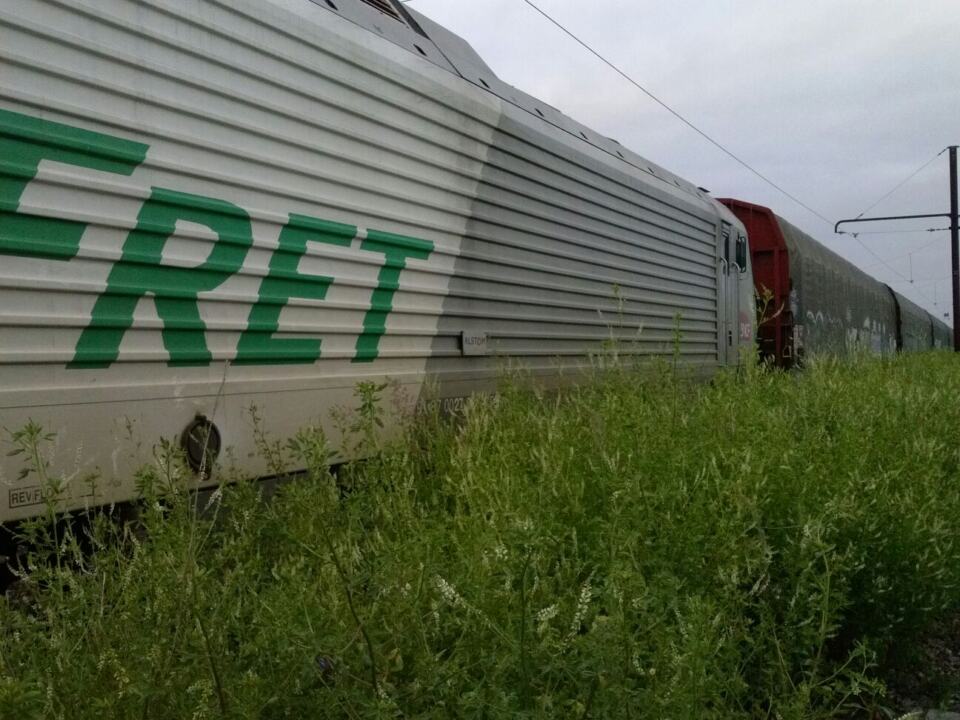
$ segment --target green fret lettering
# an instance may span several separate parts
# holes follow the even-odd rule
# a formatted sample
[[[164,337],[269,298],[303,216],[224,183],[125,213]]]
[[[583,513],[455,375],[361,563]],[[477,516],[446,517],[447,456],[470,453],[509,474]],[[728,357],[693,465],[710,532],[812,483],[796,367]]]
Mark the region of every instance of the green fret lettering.
[[[385,256],[385,261],[379,273],[378,284],[372,295],[371,305],[364,318],[362,334],[358,338],[353,362],[371,362],[378,357],[380,338],[385,334],[387,317],[392,310],[392,303],[394,295],[399,286],[399,278],[408,258],[427,260],[434,248],[433,242],[374,230],[370,230],[360,246],[362,250],[381,253]]]
[[[237,364],[312,364],[320,358],[321,340],[309,338],[276,338],[272,336],[278,331],[281,311],[291,298],[323,300],[333,281],[333,277],[299,274],[298,267],[300,260],[306,251],[308,242],[318,242],[348,247],[358,231],[355,226],[339,224],[301,215],[291,214],[288,223],[281,232],[278,247],[271,257],[268,274],[261,283],[257,303],[252,307],[248,320],[248,327],[239,340],[236,360]]]
[[[22,195],[29,182],[36,176],[41,160],[54,161],[105,172],[116,173],[128,176],[144,161],[148,149],[147,145],[6,110],[0,110],[0,254],[60,260],[68,260],[76,255],[87,224],[74,221],[17,213]]]

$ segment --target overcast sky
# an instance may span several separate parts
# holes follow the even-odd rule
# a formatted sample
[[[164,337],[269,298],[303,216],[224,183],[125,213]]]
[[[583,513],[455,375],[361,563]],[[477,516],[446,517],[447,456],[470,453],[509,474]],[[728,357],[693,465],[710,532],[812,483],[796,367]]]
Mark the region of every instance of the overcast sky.
[[[949,144],[960,144],[960,0],[534,0],[538,5],[671,106],[767,176],[831,220],[855,216]],[[894,269],[885,266],[851,236],[835,236],[830,227],[726,157],[573,42],[521,0],[412,0],[411,6],[465,38],[503,79],[721,197],[732,196],[768,206],[848,259],[940,317],[950,308],[949,232],[863,235],[859,239]],[[950,209],[946,152],[904,188],[870,212],[874,215],[946,212]],[[946,228],[945,220],[915,221],[913,228]],[[860,228],[874,231],[895,229],[889,225]]]

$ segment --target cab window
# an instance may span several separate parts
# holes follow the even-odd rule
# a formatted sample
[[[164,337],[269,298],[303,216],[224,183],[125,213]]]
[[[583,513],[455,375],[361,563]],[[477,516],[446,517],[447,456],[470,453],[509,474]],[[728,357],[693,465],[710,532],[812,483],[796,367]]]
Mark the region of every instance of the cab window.
[[[738,237],[736,245],[736,262],[741,272],[745,272],[747,268],[747,239],[742,233]]]

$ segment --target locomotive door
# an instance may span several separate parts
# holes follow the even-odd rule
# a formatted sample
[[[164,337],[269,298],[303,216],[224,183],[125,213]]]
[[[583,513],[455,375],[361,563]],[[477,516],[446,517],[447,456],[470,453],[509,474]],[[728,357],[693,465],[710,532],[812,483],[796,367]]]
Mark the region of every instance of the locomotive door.
[[[719,360],[726,365],[735,365],[738,360],[739,299],[740,267],[734,254],[735,243],[731,225],[726,222],[721,222],[718,294],[718,328]]]
[[[751,267],[750,263],[748,237],[742,232],[738,231],[735,247],[736,283],[735,305],[737,321],[734,339],[736,350],[735,363],[740,364],[746,356],[742,354],[741,350],[749,348],[755,349],[754,341],[755,332],[754,327],[756,308],[755,294]]]

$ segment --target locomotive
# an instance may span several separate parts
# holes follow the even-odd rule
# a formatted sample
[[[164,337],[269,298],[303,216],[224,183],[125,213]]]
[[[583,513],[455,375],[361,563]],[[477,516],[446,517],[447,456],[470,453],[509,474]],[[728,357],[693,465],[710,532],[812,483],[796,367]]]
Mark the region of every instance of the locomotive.
[[[516,364],[547,387],[573,381],[611,339],[637,357],[671,356],[704,376],[744,361],[755,349],[756,319],[748,222],[707,192],[499,79],[465,41],[395,0],[209,0],[174,4],[159,0],[31,0],[3,8],[0,27],[0,428],[44,428],[41,468],[24,469],[21,455],[0,458],[0,523],[39,514],[48,502],[43,476],[60,478],[59,510],[132,499],[134,474],[159,438],[180,438],[201,488],[218,483],[213,461],[253,477],[269,473],[256,451],[258,427],[284,438],[306,425],[321,425],[342,460],[349,457],[331,411],[351,406],[358,383],[389,387],[395,401],[386,428],[425,396],[449,402],[493,389],[505,363]],[[798,353],[800,307],[772,331]]]

